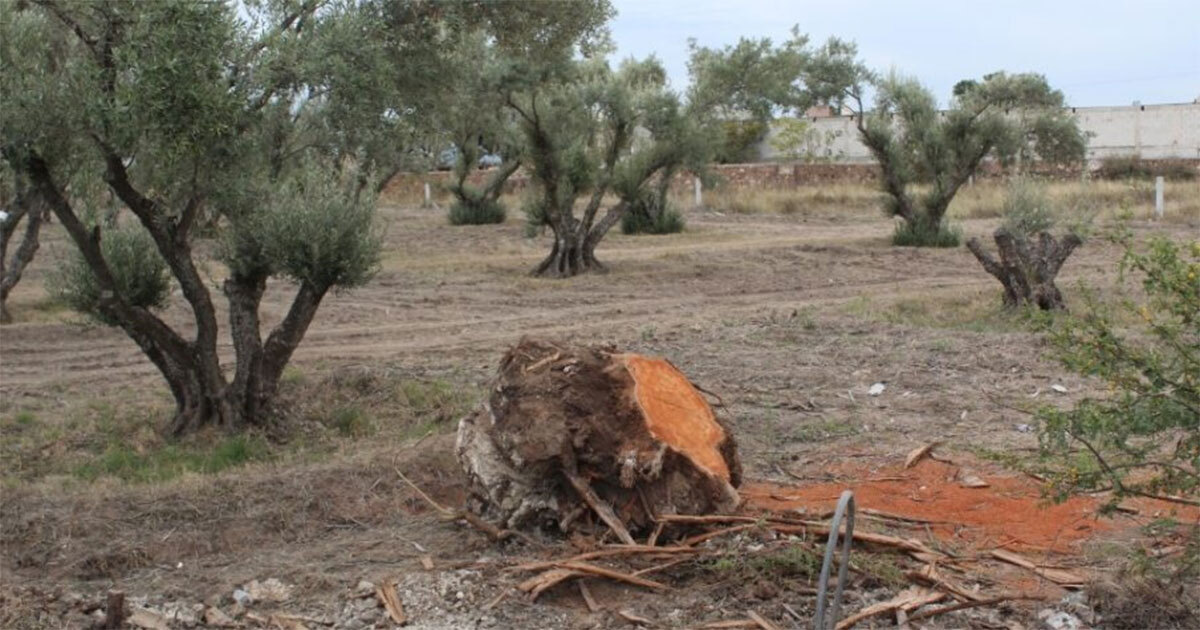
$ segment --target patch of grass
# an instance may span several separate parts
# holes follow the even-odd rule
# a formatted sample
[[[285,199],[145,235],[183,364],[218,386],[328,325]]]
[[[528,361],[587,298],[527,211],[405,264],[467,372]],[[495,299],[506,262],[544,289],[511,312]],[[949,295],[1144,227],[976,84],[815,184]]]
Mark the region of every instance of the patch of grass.
[[[307,379],[303,370],[293,365],[289,365],[285,367],[280,379],[280,385],[286,387],[293,387],[301,385],[305,383]]]
[[[490,200],[476,200],[471,202],[455,201],[451,206],[448,213],[449,224],[457,226],[468,225],[500,224],[505,222],[507,215],[506,207],[498,201]]]
[[[339,434],[349,437],[361,437],[371,435],[376,432],[375,424],[367,413],[358,405],[349,404],[337,407],[333,411],[329,419],[328,424],[337,430]]]
[[[92,461],[78,466],[73,472],[76,477],[87,480],[94,480],[101,477],[113,477],[127,482],[148,483],[167,481],[188,473],[212,474],[252,462],[268,459],[272,454],[264,438],[244,434],[227,437],[210,446],[171,444],[141,452],[126,444],[112,442],[99,457]]]
[[[881,206],[881,194],[874,187],[845,183],[774,189],[748,188],[721,188],[705,195],[705,205],[719,211],[740,214],[774,214],[813,217],[847,218],[852,217],[878,219]]]
[[[944,221],[935,228],[931,227],[925,227],[919,224],[906,221],[901,221],[896,224],[892,237],[892,245],[906,247],[927,247],[950,248],[960,246],[962,239],[962,230]]]
[[[818,577],[822,562],[822,556],[815,550],[797,543],[772,547],[757,553],[732,553],[721,556],[706,563],[704,567],[708,572],[721,575],[729,579],[745,579],[766,578],[771,580],[792,579],[814,580]]]
[[[972,290],[957,294],[939,295],[905,298],[884,302],[877,302],[865,297],[858,298],[846,304],[844,308],[848,313],[864,319],[920,328],[963,330],[975,332],[1008,332],[1032,329],[1036,323],[1039,314],[1021,310],[1004,309],[998,290]]]
[[[25,410],[17,413],[14,417],[14,422],[20,426],[30,426],[36,422],[36,416],[30,411]]]
[[[805,423],[794,427],[788,432],[787,439],[802,442],[818,442],[856,435],[859,431],[858,427],[846,422],[830,419],[823,418],[819,420]]]

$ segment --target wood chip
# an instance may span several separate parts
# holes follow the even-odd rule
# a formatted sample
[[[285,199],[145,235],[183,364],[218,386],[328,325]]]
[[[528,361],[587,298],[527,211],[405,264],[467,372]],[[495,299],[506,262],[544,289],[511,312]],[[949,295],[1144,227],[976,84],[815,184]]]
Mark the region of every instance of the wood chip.
[[[155,611],[146,608],[138,607],[134,607],[131,613],[126,620],[130,625],[147,630],[171,630],[169,625],[165,616]]]
[[[985,488],[990,486],[990,484],[974,473],[966,469],[960,469],[957,475],[958,482],[962,487],[971,488]]]
[[[421,564],[425,570],[434,570],[434,563],[432,557],[428,555],[423,555],[420,559]]]
[[[911,451],[907,456],[903,468],[908,469],[914,466],[931,453],[933,449],[943,443],[940,441],[934,441]]]
[[[590,612],[595,613],[601,610],[602,608],[595,599],[589,589],[586,580],[580,580],[577,582],[581,596]]]
[[[890,600],[872,605],[840,621],[835,626],[836,630],[845,630],[852,627],[859,622],[872,617],[883,615],[893,614],[898,610],[911,611],[925,605],[939,601],[945,598],[945,594],[920,587],[909,587]]]
[[[751,619],[742,619],[740,620],[732,620],[711,622],[698,626],[696,626],[697,630],[719,630],[743,628],[760,628],[757,622]]]
[[[782,630],[779,626],[764,618],[755,611],[753,610],[747,610],[747,616],[756,623],[761,630]]]
[[[399,598],[396,586],[396,580],[390,579],[376,587],[376,595],[389,614],[392,621],[398,625],[403,625],[407,623],[408,619],[404,611],[402,603]]]
[[[627,610],[618,610],[617,614],[625,620],[638,625],[651,626],[655,624],[651,620],[637,615]]]
[[[1027,569],[1048,580],[1065,587],[1082,587],[1088,582],[1088,578],[1083,574],[1072,571],[1041,566],[1015,553],[1001,549],[995,549],[990,552],[992,557],[1007,563]]]

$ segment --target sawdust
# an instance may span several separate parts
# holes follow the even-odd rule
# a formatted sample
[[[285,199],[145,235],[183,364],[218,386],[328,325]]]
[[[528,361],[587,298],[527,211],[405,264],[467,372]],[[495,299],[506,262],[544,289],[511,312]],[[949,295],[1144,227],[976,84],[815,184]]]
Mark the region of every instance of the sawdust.
[[[1076,495],[1061,503],[1053,503],[1044,498],[1040,484],[1030,477],[999,474],[983,474],[990,487],[980,488],[964,487],[958,478],[959,466],[935,460],[925,460],[908,469],[858,471],[861,481],[790,486],[767,483],[746,483],[741,490],[749,509],[786,510],[832,508],[842,490],[854,490],[858,509],[902,517],[925,538],[926,532],[943,542],[961,544],[977,549],[1002,547],[1022,550],[1074,554],[1080,552],[1082,544],[1105,534],[1114,534],[1158,515],[1174,514],[1178,518],[1195,520],[1199,515],[1196,510],[1150,500],[1130,502],[1138,511],[1138,515],[1122,515],[1120,519],[1100,517],[1099,511],[1103,498]]]

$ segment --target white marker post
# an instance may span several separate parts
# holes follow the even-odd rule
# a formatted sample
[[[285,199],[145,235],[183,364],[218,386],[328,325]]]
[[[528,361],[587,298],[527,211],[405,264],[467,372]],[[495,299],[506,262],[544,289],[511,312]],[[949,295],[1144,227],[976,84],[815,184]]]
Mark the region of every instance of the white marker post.
[[[423,207],[431,207],[431,189],[430,185],[427,181],[424,185],[424,202]]]
[[[1164,213],[1164,177],[1158,176],[1155,181],[1155,216],[1157,220],[1163,219]]]
[[[694,202],[696,207],[702,207],[702,186],[701,181],[697,176],[694,180]]]

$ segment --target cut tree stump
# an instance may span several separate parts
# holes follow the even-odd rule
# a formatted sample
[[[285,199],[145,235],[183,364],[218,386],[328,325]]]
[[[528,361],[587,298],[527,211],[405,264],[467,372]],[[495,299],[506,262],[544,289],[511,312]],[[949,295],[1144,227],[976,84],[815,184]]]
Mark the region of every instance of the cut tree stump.
[[[1065,304],[1061,293],[1055,284],[1056,277],[1068,257],[1083,241],[1076,234],[1067,234],[1058,239],[1043,231],[1036,234],[1036,241],[1013,233],[1004,228],[998,228],[993,236],[1000,257],[998,261],[987,252],[977,238],[971,238],[966,245],[985,270],[1001,282],[1005,290],[1003,304],[1009,307],[1032,305],[1044,310],[1065,310]]]
[[[504,356],[486,402],[459,423],[455,452],[470,482],[467,508],[503,528],[577,531],[591,534],[611,530],[624,544],[635,544],[631,533],[654,529],[658,515],[727,513],[738,508],[741,467],[734,438],[696,387],[666,359],[617,352],[611,347],[574,346],[525,337]]]

